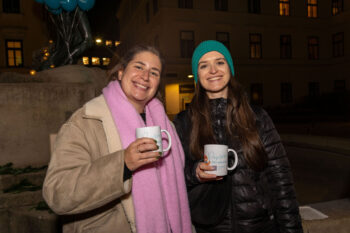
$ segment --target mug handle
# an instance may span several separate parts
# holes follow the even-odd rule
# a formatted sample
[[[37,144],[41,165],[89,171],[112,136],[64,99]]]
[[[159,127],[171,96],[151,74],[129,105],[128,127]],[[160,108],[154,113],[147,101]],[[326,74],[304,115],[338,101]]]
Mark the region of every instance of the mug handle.
[[[231,170],[235,169],[238,164],[238,156],[235,150],[231,149],[228,149],[228,152],[233,152],[235,160],[235,161],[232,167],[228,167],[227,170]]]
[[[163,132],[167,134],[168,140],[168,146],[165,150],[164,148],[163,151],[168,151],[170,149],[172,142],[171,141],[171,137],[168,131],[166,130],[161,130],[161,132]]]

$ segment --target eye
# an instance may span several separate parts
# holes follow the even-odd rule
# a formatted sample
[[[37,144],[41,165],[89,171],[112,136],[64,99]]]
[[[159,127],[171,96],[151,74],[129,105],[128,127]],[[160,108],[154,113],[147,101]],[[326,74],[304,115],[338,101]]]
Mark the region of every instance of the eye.
[[[199,69],[204,69],[208,66],[205,64],[203,64],[199,66]]]
[[[224,65],[225,63],[225,61],[218,61],[217,64],[220,65]]]
[[[135,65],[135,68],[138,70],[143,70],[143,67],[138,65]]]
[[[151,75],[155,77],[159,77],[159,73],[154,71],[151,71]]]

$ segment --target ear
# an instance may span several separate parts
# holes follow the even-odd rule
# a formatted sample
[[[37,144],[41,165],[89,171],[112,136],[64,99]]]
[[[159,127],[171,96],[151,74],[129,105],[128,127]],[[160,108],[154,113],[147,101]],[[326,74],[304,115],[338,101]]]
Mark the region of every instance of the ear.
[[[123,70],[118,70],[118,79],[120,82],[123,75]]]

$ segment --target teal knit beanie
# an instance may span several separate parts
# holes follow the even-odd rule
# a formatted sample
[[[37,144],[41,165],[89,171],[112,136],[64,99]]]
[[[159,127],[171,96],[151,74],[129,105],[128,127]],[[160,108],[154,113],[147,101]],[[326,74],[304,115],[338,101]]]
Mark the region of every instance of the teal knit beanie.
[[[192,74],[193,72],[195,82],[197,83],[198,77],[197,75],[198,71],[198,65],[199,61],[203,55],[207,53],[212,51],[216,51],[222,54],[225,58],[228,63],[229,66],[233,77],[234,75],[234,70],[232,58],[229,51],[225,46],[225,45],[220,42],[213,40],[208,40],[202,42],[198,45],[194,51],[192,58]]]

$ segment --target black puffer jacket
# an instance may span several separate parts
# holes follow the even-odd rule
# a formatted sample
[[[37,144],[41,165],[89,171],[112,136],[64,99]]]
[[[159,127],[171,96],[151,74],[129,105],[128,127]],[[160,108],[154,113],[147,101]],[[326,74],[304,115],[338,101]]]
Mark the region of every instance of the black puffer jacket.
[[[210,99],[212,124],[217,144],[225,144],[237,152],[239,159],[239,165],[221,181],[199,183],[195,175],[195,169],[199,161],[193,158],[190,153],[189,148],[191,125],[189,113],[185,111],[178,114],[174,122],[185,152],[186,157],[185,174],[191,210],[192,221],[196,227],[198,233],[205,232],[264,233],[298,233],[303,232],[291,174],[289,162],[279,136],[268,114],[261,107],[252,108],[256,115],[258,131],[262,142],[268,155],[268,164],[264,171],[256,172],[247,166],[239,140],[233,140],[227,141],[225,127],[226,99]]]

